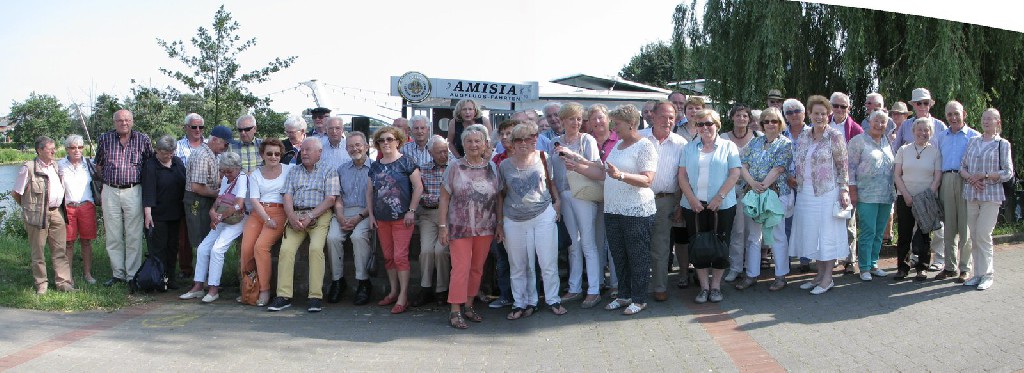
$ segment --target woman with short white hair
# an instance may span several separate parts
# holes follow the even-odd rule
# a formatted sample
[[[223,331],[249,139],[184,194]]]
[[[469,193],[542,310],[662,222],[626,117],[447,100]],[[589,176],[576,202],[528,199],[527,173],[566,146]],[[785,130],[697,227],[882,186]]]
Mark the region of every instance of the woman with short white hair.
[[[66,254],[69,263],[73,263],[75,241],[79,241],[81,248],[84,278],[87,283],[94,285],[96,281],[91,275],[92,261],[92,241],[97,238],[96,209],[91,184],[92,180],[90,171],[93,167],[90,161],[83,156],[84,148],[84,142],[82,136],[74,134],[67,137],[64,145],[68,156],[57,161],[57,166],[65,192],[65,201],[67,225]]]

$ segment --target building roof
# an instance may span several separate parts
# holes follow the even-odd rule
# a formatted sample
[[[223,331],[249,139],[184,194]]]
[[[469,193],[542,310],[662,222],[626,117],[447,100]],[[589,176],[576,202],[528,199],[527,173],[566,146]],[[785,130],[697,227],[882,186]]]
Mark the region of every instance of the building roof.
[[[658,93],[666,95],[672,92],[666,89],[651,86],[640,83],[627,80],[619,76],[604,77],[580,73],[560,78],[552,79],[551,82],[581,88],[593,90],[621,91]]]

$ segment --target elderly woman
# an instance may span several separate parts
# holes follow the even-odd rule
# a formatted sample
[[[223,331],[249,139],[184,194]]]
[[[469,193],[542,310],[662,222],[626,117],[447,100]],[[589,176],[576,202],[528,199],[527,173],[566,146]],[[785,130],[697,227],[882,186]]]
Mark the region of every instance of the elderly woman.
[[[733,129],[721,135],[722,138],[733,142],[741,154],[753,138],[764,136],[762,132],[754,129],[758,123],[751,123],[752,117],[751,109],[739,103],[731,109],[729,115],[733,123]],[[744,213],[737,213],[734,218],[731,236],[729,255],[730,267],[724,278],[728,282],[732,282],[743,272],[745,247],[745,238],[749,228],[745,223]],[[742,212],[744,207],[741,200],[742,196],[742,189],[746,186],[741,178],[736,187],[737,199],[737,210]],[[754,249],[760,254],[760,247]]]
[[[423,190],[419,167],[411,157],[402,154],[399,150],[406,140],[405,132],[394,127],[385,127],[374,133],[374,143],[382,158],[370,166],[367,193],[368,212],[371,226],[376,227],[378,236],[383,253],[391,292],[377,304],[381,306],[394,305],[390,311],[395,314],[405,312],[408,302],[408,286],[410,274],[409,253],[409,244],[415,225],[415,215]]]
[[[597,202],[574,198],[568,182],[568,171],[562,157],[554,157],[550,160],[553,170],[553,180],[560,191],[562,214],[572,241],[569,251],[569,266],[568,291],[560,297],[565,302],[579,299],[582,294],[582,280],[584,269],[584,261],[587,275],[586,297],[583,302],[583,308],[590,308],[599,303],[601,278],[603,273],[599,268],[598,248],[595,229],[597,221]],[[555,152],[571,151],[575,156],[579,156],[588,161],[598,161],[600,152],[597,143],[591,135],[581,132],[584,110],[580,104],[571,102],[562,106],[558,114],[565,133],[552,141],[559,144]]]
[[[936,197],[941,183],[941,156],[937,146],[929,141],[933,134],[933,123],[931,118],[919,118],[908,125],[913,125],[914,142],[903,145],[897,152],[894,158],[894,179],[896,188],[901,198],[895,205],[897,221],[897,260],[898,270],[895,278],[900,281],[908,276],[911,263],[911,245],[915,241],[913,253],[918,256],[915,266],[916,273],[915,280],[927,280],[926,271],[931,260],[929,247],[931,243],[930,232],[922,231],[916,224],[912,209],[914,197],[929,189]]]
[[[641,114],[637,108],[631,105],[623,105],[609,114],[614,129],[621,141],[611,149],[605,164],[595,161],[588,161],[573,153],[567,167],[592,177],[603,174],[605,178],[605,203],[604,210],[607,236],[619,282],[618,296],[604,308],[611,311],[625,306],[624,315],[633,315],[647,308],[647,290],[650,279],[651,247],[651,228],[656,210],[654,194],[651,188],[657,166],[657,151],[655,145],[639,134],[638,129]]]
[[[283,153],[280,160],[280,164],[297,164],[301,163],[300,152],[301,145],[306,136],[306,132],[307,122],[300,116],[292,115],[287,118],[283,124],[287,138],[283,143]]]
[[[783,111],[786,121],[786,125],[782,131],[782,135],[787,137],[794,145],[802,133],[811,129],[806,123],[806,114],[804,105],[799,100],[793,99],[786,99],[783,103]],[[794,167],[794,163],[790,161],[785,177],[788,185],[792,191],[795,200],[797,186]],[[800,272],[805,273],[810,272],[810,258],[800,257]],[[785,230],[787,237],[791,237],[793,216],[791,214],[787,214]]]
[[[255,306],[265,306],[269,299],[270,281],[273,269],[271,261],[271,248],[283,235],[287,218],[283,206],[283,189],[292,165],[281,164],[281,160],[285,147],[281,140],[274,137],[267,137],[260,143],[259,153],[264,163],[249,176],[249,203],[252,207],[251,217],[244,226],[241,244],[241,265],[240,269],[243,274],[255,270],[258,276],[260,293]]]
[[[738,150],[735,144],[718,136],[721,125],[719,113],[705,108],[694,115],[697,137],[685,146],[680,161],[677,176],[683,196],[680,203],[689,236],[693,238],[698,232],[698,228],[705,231],[712,230],[728,247],[730,243],[733,222],[735,218],[737,199],[734,189],[740,176],[741,164]],[[695,303],[716,302],[722,301],[721,282],[725,269],[730,265],[728,256],[717,258],[711,261],[700,261],[690,254],[690,260],[695,269],[701,290],[695,299]],[[691,251],[695,248],[691,245]]]
[[[884,277],[888,274],[877,266],[877,262],[895,194],[893,174],[894,158],[886,131],[889,119],[887,114],[880,109],[871,113],[868,118],[869,128],[866,132],[852,138],[848,146],[849,172],[849,186],[851,202],[857,206],[857,255],[861,281],[870,281],[872,276]]]
[[[452,120],[448,134],[449,149],[456,159],[464,156],[464,149],[461,138],[461,134],[467,126],[474,124],[481,124],[490,130],[492,128],[489,119],[484,116],[477,102],[471,99],[464,99],[457,102],[455,109],[455,119]]]
[[[167,135],[158,139],[154,145],[155,157],[147,159],[143,166],[142,179],[142,204],[144,208],[144,226],[147,230],[147,245],[150,253],[160,259],[167,270],[168,288],[174,290],[178,289],[176,274],[177,247],[179,236],[179,223],[184,215],[182,201],[184,194],[186,178],[185,166],[181,159],[175,155],[177,143],[173,136]]]
[[[67,222],[66,229],[66,256],[69,263],[73,263],[75,240],[79,241],[81,246],[84,280],[90,284],[95,284],[96,280],[91,276],[92,260],[92,241],[97,238],[96,215],[96,209],[91,185],[92,181],[90,170],[94,168],[83,156],[84,142],[81,135],[69,135],[65,142],[67,157],[59,160],[57,166],[64,189],[64,198]]]
[[[513,154],[499,165],[503,193],[499,198],[498,217],[503,224],[497,236],[504,240],[509,259],[514,306],[507,319],[514,320],[530,316],[536,311],[538,299],[534,263],[538,263],[544,287],[545,299],[552,312],[558,316],[568,312],[562,305],[558,294],[559,288],[556,222],[561,201],[558,190],[550,178],[551,164],[544,153],[536,150],[537,129],[535,124],[528,122],[514,126],[512,133]]]
[[[461,136],[466,157],[450,161],[444,173],[439,204],[439,237],[442,245],[449,245],[452,265],[448,296],[451,307],[449,322],[452,327],[459,329],[467,328],[465,319],[479,323],[482,319],[473,306],[474,295],[479,291],[483,270],[492,241],[497,231],[497,216],[498,194],[500,187],[497,166],[486,158],[490,153],[487,128],[481,125],[471,125],[464,130]]]
[[[999,111],[990,107],[982,114],[982,136],[973,138],[968,142],[967,149],[960,165],[960,173],[965,183],[963,198],[967,200],[968,224],[974,245],[972,256],[974,263],[973,277],[964,282],[964,286],[975,286],[979,290],[985,290],[992,286],[994,273],[992,233],[998,217],[1000,205],[1006,198],[1002,183],[1011,179],[1014,173],[1010,148],[1011,144],[1007,140],[1000,137],[1001,127],[1001,117]]]
[[[763,194],[770,190],[776,195],[777,201],[785,210],[789,210],[793,203],[793,193],[785,179],[785,174],[792,161],[792,141],[781,135],[781,130],[785,123],[781,113],[777,108],[771,107],[762,112],[760,124],[764,131],[764,136],[755,138],[741,151],[742,177],[744,181],[743,191],[751,191],[767,199],[771,194]],[[739,290],[754,286],[760,274],[762,233],[764,226],[746,213],[736,213],[743,216],[749,232],[745,240],[746,248],[746,275],[744,280],[735,286]],[[768,289],[777,292],[786,286],[785,276],[789,273],[788,245],[784,221],[771,228],[771,233],[764,236],[771,237],[770,244],[775,262],[775,279]]]
[[[585,115],[588,119],[586,131],[594,138],[599,150],[599,155],[602,162],[606,160],[611,150],[619,141],[618,135],[610,129],[608,117],[608,108],[602,104],[596,104],[589,106]],[[610,275],[607,284],[613,297],[617,294],[617,285],[618,281],[615,268],[607,242],[603,210],[605,202],[599,202],[597,206],[597,217],[595,225],[595,241],[598,247],[599,271],[600,278],[604,284],[604,270],[607,266]]]
[[[248,185],[248,179],[242,170],[241,158],[237,153],[228,152],[218,155],[219,170],[222,176],[221,184],[218,195],[218,200],[229,194],[234,196],[234,205],[228,206],[226,211],[217,212],[219,203],[209,211],[211,222],[211,231],[198,246],[193,288],[178,298],[185,300],[202,297],[203,302],[210,303],[219,299],[219,289],[225,254],[232,242],[242,234],[242,230],[249,215],[243,215],[241,221],[231,224],[223,220],[230,216],[244,211]],[[208,286],[208,292],[204,295],[203,288],[204,284]]]
[[[813,128],[802,133],[797,142],[794,158],[797,187],[792,234],[790,238],[790,247],[796,255],[816,261],[817,274],[812,280],[799,287],[816,295],[825,293],[834,285],[832,274],[836,260],[846,258],[849,253],[846,220],[835,216],[836,206],[845,209],[851,206],[848,184],[848,164],[846,143],[842,133],[829,126],[830,102],[824,96],[817,95],[809,97],[807,105]]]

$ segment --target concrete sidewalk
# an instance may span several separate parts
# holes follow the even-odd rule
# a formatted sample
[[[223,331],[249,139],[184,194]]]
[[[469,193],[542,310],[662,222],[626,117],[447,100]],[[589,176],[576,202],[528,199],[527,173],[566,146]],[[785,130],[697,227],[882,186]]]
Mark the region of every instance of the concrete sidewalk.
[[[328,304],[321,314],[308,314],[301,299],[290,309],[275,313],[233,302],[234,293],[211,305],[176,300],[176,294],[161,295],[156,302],[112,313],[88,312],[69,314],[0,309],[0,370],[27,371],[257,371],[400,371],[484,370],[489,371],[799,371],[1016,371],[1024,368],[1024,261],[1024,245],[998,246],[996,256],[997,279],[993,288],[982,292],[948,281],[894,282],[891,277],[863,283],[853,275],[836,277],[837,286],[823,296],[811,296],[797,287],[811,275],[790,276],[790,286],[778,293],[769,292],[765,281],[743,292],[724,286],[725,301],[719,304],[694,305],[695,289],[671,290],[669,301],[649,304],[649,309],[632,318],[598,308],[581,310],[578,303],[567,304],[569,314],[557,317],[545,309],[526,320],[506,321],[507,308],[498,311],[479,306],[484,322],[460,331],[447,326],[447,307],[419,308],[400,315],[390,315],[388,307],[352,306],[347,298],[337,305]],[[892,260],[884,262],[882,267],[895,272]]]

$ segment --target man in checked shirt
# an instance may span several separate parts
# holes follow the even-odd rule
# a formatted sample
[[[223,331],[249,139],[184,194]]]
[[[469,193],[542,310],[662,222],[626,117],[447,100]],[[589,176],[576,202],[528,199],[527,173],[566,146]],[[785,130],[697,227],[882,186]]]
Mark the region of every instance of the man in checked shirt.
[[[449,159],[448,142],[442,137],[434,134],[426,144],[433,161],[421,166],[420,164],[424,189],[417,213],[417,223],[421,240],[420,247],[421,289],[417,298],[412,302],[410,306],[419,307],[436,300],[440,306],[447,302],[447,294],[451,268],[450,253],[447,247],[441,244],[438,235],[439,213],[438,207],[442,178]]]

